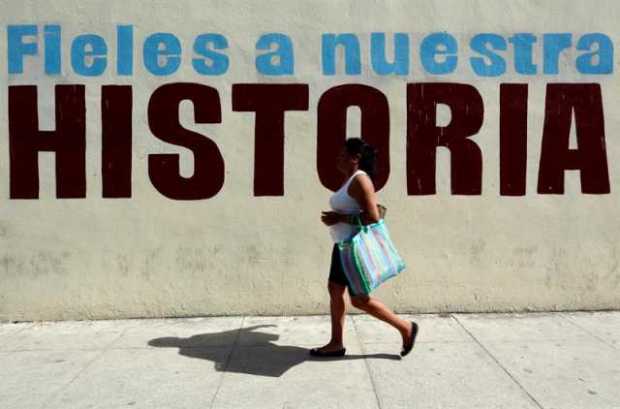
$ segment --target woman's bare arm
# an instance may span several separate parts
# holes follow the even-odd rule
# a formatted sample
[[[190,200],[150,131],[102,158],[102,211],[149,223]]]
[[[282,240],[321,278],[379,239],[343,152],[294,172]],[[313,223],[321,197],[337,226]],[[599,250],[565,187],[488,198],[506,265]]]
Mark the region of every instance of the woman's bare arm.
[[[361,207],[362,211],[361,219],[364,225],[378,222],[380,219],[380,214],[377,204],[377,198],[372,180],[366,174],[362,174],[355,177],[351,183],[348,191],[349,195],[355,199]]]

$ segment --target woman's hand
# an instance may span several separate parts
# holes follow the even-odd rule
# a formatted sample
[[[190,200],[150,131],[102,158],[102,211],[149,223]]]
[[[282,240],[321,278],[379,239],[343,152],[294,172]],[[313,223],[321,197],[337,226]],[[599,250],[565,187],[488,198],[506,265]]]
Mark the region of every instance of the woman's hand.
[[[321,216],[321,220],[325,225],[330,226],[338,223],[343,221],[343,219],[344,215],[331,211],[323,211]]]

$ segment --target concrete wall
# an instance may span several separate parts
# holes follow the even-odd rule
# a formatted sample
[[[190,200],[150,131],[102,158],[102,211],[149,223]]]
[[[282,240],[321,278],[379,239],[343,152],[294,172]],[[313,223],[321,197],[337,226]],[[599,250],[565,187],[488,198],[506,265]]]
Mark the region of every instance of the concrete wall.
[[[387,222],[394,240],[409,268],[375,293],[398,312],[603,309],[620,308],[620,232],[618,176],[620,169],[618,58],[609,49],[577,66],[577,57],[605,46],[599,42],[584,51],[577,48],[580,38],[589,33],[602,33],[614,43],[619,37],[620,5],[615,1],[387,1],[260,1],[110,1],[106,2],[2,1],[0,48],[0,261],[0,320],[46,320],[238,314],[307,314],[328,312],[326,285],[331,247],[328,231],[318,219],[331,193],[317,170],[317,103],[326,90],[344,84],[365,84],[383,92],[389,104],[389,152],[389,173],[378,197],[388,208]],[[444,146],[437,149],[437,193],[420,195],[411,157],[408,165],[407,83],[467,83],[479,93],[485,108],[482,126],[471,138],[481,152],[481,193],[454,194],[451,188],[450,153]],[[224,184],[207,199],[175,200],[160,193],[149,176],[149,154],[178,153],[182,176],[189,179],[195,170],[192,150],[156,138],[148,124],[149,99],[161,85],[178,82],[205,84],[218,90],[221,107],[221,123],[196,123],[191,101],[179,104],[180,124],[213,140],[224,162]],[[18,198],[28,186],[10,164],[25,157],[10,152],[9,121],[17,125],[13,144],[19,144],[28,121],[23,113],[9,113],[9,86],[37,85],[39,130],[55,130],[55,85],[85,84],[85,194],[73,192],[78,198],[58,198],[54,152],[38,153],[40,185],[37,198]],[[278,194],[277,176],[256,180],[255,114],[233,110],[232,83],[308,84],[308,110],[286,111],[284,127],[283,194]],[[117,129],[106,137],[132,135],[130,197],[104,197],[102,98],[104,85],[131,85],[131,134],[123,124],[129,111],[121,105]],[[501,194],[501,188],[514,189],[500,179],[500,109],[516,121],[505,129],[507,141],[519,140],[519,100],[513,95],[500,102],[501,83],[527,84],[527,157],[524,195]],[[570,148],[578,151],[579,169],[564,171],[566,149],[551,147],[544,160],[551,174],[564,174],[563,193],[538,193],[545,116],[550,123],[546,139],[562,138],[562,113],[574,107],[580,131],[570,128]],[[388,57],[393,54],[393,33],[408,34],[410,62],[408,75],[382,75],[372,70],[369,45],[372,33],[386,33]],[[361,45],[361,74],[346,75],[341,53],[333,76],[322,67],[321,34],[355,33]],[[143,43],[156,32],[174,33],[182,45],[180,68],[169,75],[154,75],[144,64]],[[265,33],[284,33],[292,41],[294,56],[293,74],[272,75],[255,65],[255,57],[270,51],[256,49],[256,41]],[[194,38],[203,33],[219,33],[227,39],[228,69],[219,75],[199,75],[192,65]],[[107,67],[101,75],[88,76],[72,67],[71,48],[75,37],[89,32],[103,37],[107,46]],[[444,74],[438,73],[447,56],[435,55],[436,66],[424,65],[419,52],[425,37],[444,31],[457,41],[457,67]],[[474,71],[469,58],[481,56],[470,48],[470,41],[479,33],[494,33],[505,39],[508,49],[495,51],[506,64],[490,61],[492,77]],[[9,55],[8,25],[37,25],[37,55],[25,55],[21,72]],[[58,75],[51,61],[45,74],[44,25],[61,26],[61,67]],[[543,50],[543,35],[549,33],[571,33],[571,47],[560,54],[557,73],[553,72],[553,58],[544,73],[544,57],[553,57],[552,50]],[[534,73],[517,73],[516,60],[527,70],[527,56],[514,57],[514,46],[506,40],[516,33],[531,33],[537,40],[532,44]],[[127,60],[117,67],[117,25],[133,25],[133,65],[128,76]],[[559,94],[555,105],[548,99],[548,83],[600,84],[601,100],[597,101],[597,86],[590,86],[585,93]],[[347,135],[360,135],[360,109],[349,109]],[[501,167],[518,170],[521,157],[516,150],[508,152]],[[449,126],[452,116],[448,107],[438,107],[437,125]],[[278,146],[269,147],[261,160],[278,162]],[[215,159],[207,162],[207,173],[217,180]],[[474,154],[465,154],[466,164],[457,174],[476,162]],[[466,112],[476,104],[465,98],[462,102]],[[65,197],[76,183],[65,180]],[[22,43],[33,42],[33,36],[23,36]],[[596,115],[602,105],[604,121]]]

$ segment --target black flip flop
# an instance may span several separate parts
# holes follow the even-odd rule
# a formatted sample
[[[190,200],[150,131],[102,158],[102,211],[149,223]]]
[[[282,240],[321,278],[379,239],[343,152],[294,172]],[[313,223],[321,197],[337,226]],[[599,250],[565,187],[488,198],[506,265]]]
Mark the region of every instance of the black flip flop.
[[[405,345],[403,345],[403,348],[400,354],[402,358],[403,357],[406,356],[412,349],[415,343],[415,341],[418,331],[418,326],[416,322],[411,321],[412,327],[412,335],[411,342]]]
[[[322,351],[318,348],[314,348],[309,351],[311,356],[320,357],[339,357],[344,356],[346,352],[346,348],[340,349],[342,350],[330,351]]]

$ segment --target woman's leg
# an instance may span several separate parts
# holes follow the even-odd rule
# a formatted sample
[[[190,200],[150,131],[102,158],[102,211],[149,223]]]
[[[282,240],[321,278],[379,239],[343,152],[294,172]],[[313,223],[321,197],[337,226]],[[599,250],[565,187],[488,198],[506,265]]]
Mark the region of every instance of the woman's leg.
[[[346,287],[334,282],[328,281],[328,287],[330,295],[331,330],[331,339],[329,345],[335,347],[335,349],[342,349],[343,345],[343,336],[345,316],[346,312],[345,293]]]
[[[410,339],[412,335],[412,324],[408,321],[401,319],[379,300],[368,296],[356,296],[351,297],[352,305],[357,308],[372,315],[377,318],[388,323],[399,331],[403,339],[403,343],[407,343]]]
[[[330,296],[331,333],[331,337],[330,342],[319,349],[323,352],[329,352],[343,349],[343,334],[346,309],[345,298],[345,294],[346,286],[336,283],[332,281],[328,281],[328,288]]]

